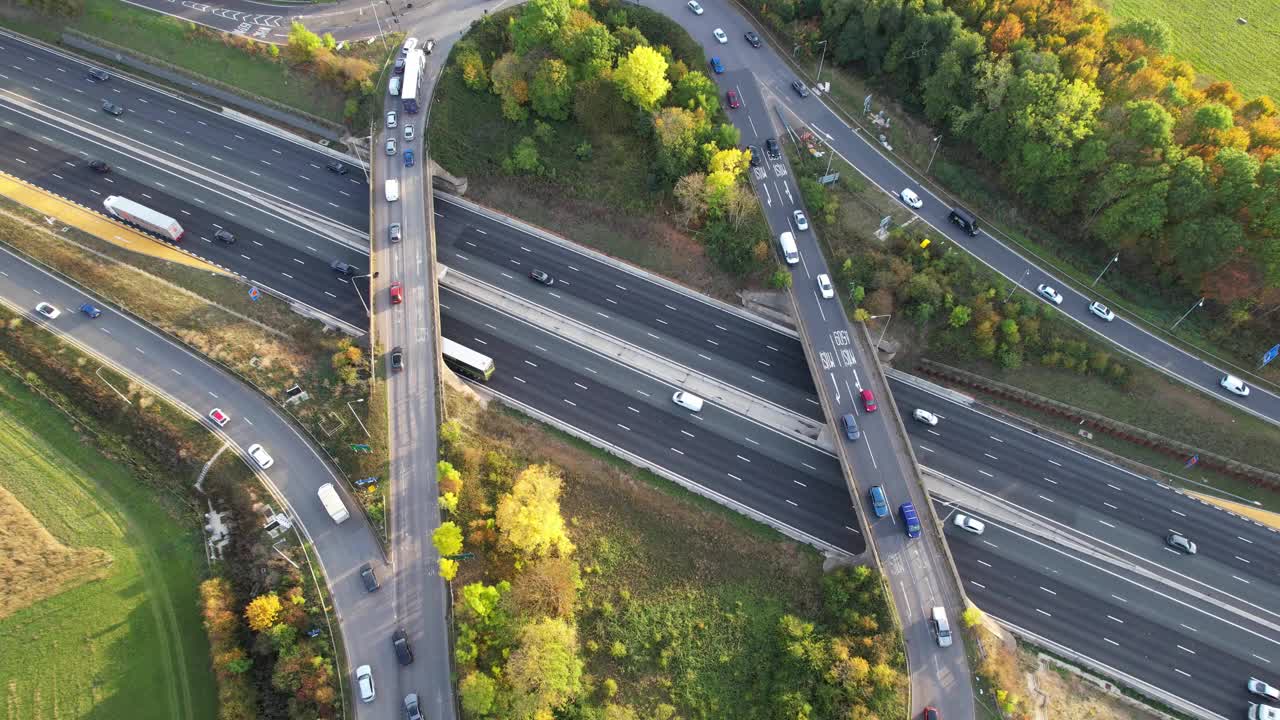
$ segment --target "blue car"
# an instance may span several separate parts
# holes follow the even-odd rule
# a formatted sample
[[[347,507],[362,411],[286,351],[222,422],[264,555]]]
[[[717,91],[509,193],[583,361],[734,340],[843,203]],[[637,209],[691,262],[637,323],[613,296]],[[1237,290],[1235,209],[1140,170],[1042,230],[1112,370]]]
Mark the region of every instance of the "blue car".
[[[875,517],[879,518],[887,516],[888,512],[888,508],[886,496],[883,489],[879,484],[871,487],[868,493]]]
[[[908,538],[919,538],[921,534],[921,525],[916,511],[911,501],[901,504],[899,509],[901,517],[903,521]]]
[[[90,318],[97,318],[103,313],[100,309],[89,303],[85,303],[80,306],[79,310]]]
[[[403,151],[404,164],[406,167],[410,167],[414,165],[414,153],[412,149],[407,149]]]
[[[720,74],[724,72],[724,67],[719,57],[712,57],[710,60],[711,67],[716,74]]]

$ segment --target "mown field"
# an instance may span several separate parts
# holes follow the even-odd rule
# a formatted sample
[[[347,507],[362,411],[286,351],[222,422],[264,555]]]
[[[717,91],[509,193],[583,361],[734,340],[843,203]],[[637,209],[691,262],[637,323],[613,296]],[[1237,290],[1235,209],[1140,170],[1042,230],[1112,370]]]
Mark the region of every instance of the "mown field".
[[[1235,0],[1227,4],[1216,0],[1103,0],[1103,4],[1119,19],[1159,19],[1171,30],[1170,52],[1191,62],[1200,73],[1221,80],[1229,80],[1248,97],[1263,94],[1280,99],[1280,39],[1280,3],[1273,0]],[[1248,24],[1239,24],[1236,18],[1244,18]]]
[[[137,720],[212,720],[216,710],[207,644],[197,609],[196,587],[203,557],[197,538],[176,524],[123,467],[101,456],[65,417],[6,372],[0,371],[0,517],[6,531],[0,538],[0,660],[6,720],[96,718],[131,718]]]

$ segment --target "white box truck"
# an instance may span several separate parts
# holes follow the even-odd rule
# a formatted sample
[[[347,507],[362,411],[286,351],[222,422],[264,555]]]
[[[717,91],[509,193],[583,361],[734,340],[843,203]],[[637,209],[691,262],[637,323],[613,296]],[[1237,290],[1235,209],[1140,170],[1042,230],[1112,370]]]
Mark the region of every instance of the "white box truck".
[[[318,488],[318,495],[327,512],[336,523],[340,524],[349,518],[350,514],[338,493],[331,483],[327,483]]]

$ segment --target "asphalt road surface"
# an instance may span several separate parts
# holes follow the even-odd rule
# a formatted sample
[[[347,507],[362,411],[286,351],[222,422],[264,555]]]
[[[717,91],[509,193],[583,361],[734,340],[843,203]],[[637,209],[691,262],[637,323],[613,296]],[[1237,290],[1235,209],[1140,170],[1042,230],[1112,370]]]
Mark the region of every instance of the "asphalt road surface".
[[[1250,676],[1270,677],[1275,663],[1280,661],[1280,639],[1274,634],[1222,614],[1188,596],[1114,570],[1104,564],[984,518],[987,530],[978,537],[947,523],[946,535],[971,599],[988,615],[1026,629],[1203,708],[1205,717],[1243,718],[1250,698],[1244,686]],[[950,519],[957,508],[938,506],[939,515]],[[959,509],[982,519],[982,513]]]
[[[260,472],[287,502],[290,513],[302,523],[314,546],[331,591],[337,628],[341,632],[351,666],[371,664],[376,682],[392,676],[397,663],[391,643],[395,620],[380,593],[366,593],[357,570],[368,561],[382,578],[389,576],[381,551],[355,500],[347,492],[344,483],[302,435],[280,415],[270,401],[215,366],[108,305],[0,248],[0,296],[12,309],[115,368],[135,378],[201,419],[215,406],[230,415],[231,421],[217,433],[238,450],[260,442],[275,461],[268,470]],[[342,525],[333,523],[315,493],[323,483],[334,483],[352,515]],[[391,718],[399,700],[384,692],[372,704],[353,703],[360,717]],[[61,316],[49,322],[32,310],[38,302],[49,302],[62,311]],[[88,299],[104,311],[94,320],[77,311]],[[348,668],[340,668],[344,694],[353,693],[353,678]]]

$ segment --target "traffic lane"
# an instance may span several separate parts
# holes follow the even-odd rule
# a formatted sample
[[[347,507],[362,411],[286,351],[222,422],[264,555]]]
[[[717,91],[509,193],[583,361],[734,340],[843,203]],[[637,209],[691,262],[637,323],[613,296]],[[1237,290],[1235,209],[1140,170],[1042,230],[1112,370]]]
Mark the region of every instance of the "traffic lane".
[[[474,262],[470,253],[450,252],[445,258],[449,264],[463,272],[554,313],[600,331],[623,342],[655,354],[694,372],[698,372],[797,414],[820,422],[822,418],[820,406],[812,395],[774,381],[755,369],[734,361],[741,353],[736,354],[711,340],[701,346],[691,346],[685,342],[647,330],[644,325],[632,321],[633,311],[624,303],[618,307],[618,314],[605,314],[599,306],[588,304],[566,294],[561,281],[548,288],[518,274],[508,273],[489,264]]]
[[[542,245],[507,243],[476,228],[454,228],[440,233],[456,260],[471,268],[467,272],[495,284],[513,287],[520,291],[543,289],[555,298],[569,297],[580,302],[560,304],[561,311],[588,325],[607,325],[611,334],[622,335],[612,318],[625,317],[636,329],[626,337],[639,345],[666,343],[666,337],[679,341],[701,355],[714,354],[760,378],[747,387],[758,386],[760,382],[772,380],[805,395],[812,394],[812,384],[807,367],[771,343],[761,344],[758,337],[744,335],[723,322],[730,313],[720,312],[709,318],[690,316],[666,301],[672,293],[657,297],[644,286],[630,283],[630,277],[617,272],[599,275],[570,263],[563,264],[542,256]],[[552,285],[534,288],[528,276],[534,268],[552,276]],[[792,398],[790,406],[803,407],[804,399]],[[483,265],[486,261],[492,271],[485,273]]]
[[[442,292],[442,334],[498,359],[496,373],[489,383],[491,389],[526,403],[605,440],[659,464],[722,495],[856,555],[865,550],[847,493],[842,484],[811,478],[808,469],[789,466],[750,446],[734,442],[706,429],[706,421],[671,404],[669,387],[636,374],[623,391],[600,379],[605,373],[606,360],[586,366],[597,373],[583,373],[551,356],[530,351],[501,335],[504,331],[460,321],[465,305],[456,294]]]
[[[0,128],[0,168],[28,182],[106,216],[102,203],[108,195],[121,195],[147,205],[178,220],[187,234],[176,246],[202,259],[226,268],[254,282],[359,326],[364,312],[350,280],[339,277],[328,267],[329,260],[311,257],[255,230],[211,213],[198,203],[188,203],[168,195],[147,184],[134,182],[130,167],[117,167],[108,175],[99,175],[87,167],[87,160]],[[230,245],[215,241],[212,236],[219,229],[228,229],[238,240]],[[368,260],[349,250],[334,248],[334,254],[365,264]]]
[[[188,157],[229,158],[236,164],[226,165],[228,173],[250,166],[274,185],[304,181],[311,185],[311,192],[296,194],[289,199],[323,215],[334,211],[315,189],[350,193],[355,202],[337,207],[350,213],[349,224],[359,229],[367,225],[367,208],[358,201],[367,193],[350,189],[351,180],[363,185],[363,178],[344,178],[313,172],[328,162],[328,156],[305,146],[287,140],[156,88],[114,73],[108,82],[91,82],[86,75],[93,66],[72,57],[9,36],[0,41],[0,57],[14,71],[7,80],[0,80],[0,88],[22,95],[35,91],[35,99],[48,100],[51,107],[94,124],[110,117],[100,110],[103,99],[125,106],[126,111],[112,128],[125,134],[142,135],[129,122],[139,120],[149,142],[164,141],[163,149]]]
[[[1123,569],[993,521],[982,513],[947,502],[935,501],[936,512],[944,519],[949,544],[971,543],[983,554],[980,564],[983,572],[999,574],[1006,560],[1034,570],[1043,576],[1037,592],[1057,591],[1064,584],[1105,601],[1118,603],[1125,613],[1108,616],[1105,623],[1123,623],[1133,615],[1167,627],[1169,632],[1234,655],[1244,662],[1268,663],[1280,653],[1280,638],[1267,626],[1224,613],[1190,595],[1175,591]],[[985,522],[988,529],[980,537],[964,531],[953,524],[957,513],[964,513]]]
[[[556,243],[547,242],[455,205],[437,204],[437,246],[474,258],[481,258],[513,275],[527,275],[531,269],[542,269],[556,276],[556,291],[577,296],[611,314],[622,313],[648,329],[688,341],[692,346],[724,353],[761,374],[775,378],[803,392],[812,392],[812,382],[797,339],[689,295],[669,288]]]
[[[904,188],[913,188],[926,204],[916,212],[938,232],[1028,291],[1034,293],[1039,284],[1049,284],[1064,295],[1063,306],[1055,306],[1087,329],[1140,356],[1150,364],[1220,399],[1274,423],[1280,423],[1280,397],[1267,390],[1254,387],[1250,397],[1242,399],[1222,390],[1218,384],[1224,371],[1174,346],[1129,322],[1100,323],[1086,308],[1092,299],[1041,269],[984,231],[970,237],[947,219],[951,206],[918,184],[902,170],[870,145],[871,141],[852,130],[823,103],[813,102],[792,103],[791,107],[805,122],[822,128],[829,142],[849,162],[885,192],[894,195]]]
[[[384,613],[377,595],[365,593],[358,577],[358,566],[370,562],[386,574],[380,549],[341,480],[306,441],[263,396],[177,344],[124,315],[103,301],[85,294],[33,266],[6,248],[0,248],[0,296],[26,309],[41,301],[53,304],[64,313],[52,322],[42,321],[31,311],[28,318],[63,334],[173,398],[202,418],[215,406],[232,417],[220,433],[235,444],[237,451],[260,442],[276,462],[263,472],[285,498],[294,517],[302,522],[316,550],[334,601],[335,617],[354,667],[372,657],[376,667],[390,672],[391,665],[379,659],[386,636],[380,632]],[[328,481],[336,485],[353,517],[340,525],[334,523],[316,497],[317,488]],[[94,320],[77,312],[79,305],[88,300],[104,311]],[[214,427],[206,417],[203,421],[212,431]]]
[[[1212,633],[1232,630],[1228,626],[1208,625],[1204,616],[1197,618],[1184,607],[1165,600],[1158,594],[1104,585],[1105,595],[1064,558],[1062,564],[1033,566],[1021,561],[1026,544],[988,523],[988,531],[982,538],[948,527],[948,541],[971,599],[986,613],[1032,631],[1215,712],[1233,717],[1247,709],[1247,694],[1243,692],[1243,682],[1260,662],[1222,648],[1223,643],[1213,641]],[[1154,607],[1171,619],[1162,622],[1152,620],[1148,615]],[[1005,554],[1000,551],[1006,544],[1018,546]],[[1191,620],[1192,631],[1182,627],[1182,620]],[[1254,637],[1249,647],[1256,647],[1259,641]]]
[[[982,414],[957,406],[937,428],[912,423],[909,428],[925,465],[1001,497],[1045,518],[1079,530],[1091,539],[1197,582],[1270,613],[1268,598],[1277,591],[1276,578],[1280,576],[1280,536],[1211,506],[1184,496],[1152,480],[1138,477],[1001,423]],[[1185,533],[1199,544],[1199,555],[1186,561],[1164,544],[1164,537],[1173,532]],[[903,394],[908,397],[924,395],[920,390],[908,387]],[[1062,461],[1047,461],[1045,453],[1051,448]],[[1241,533],[1256,534],[1258,541],[1244,540]]]
[[[1058,482],[1058,489],[1063,492],[1084,487],[1074,502],[1085,504],[1106,494],[1124,493],[1134,502],[1167,508],[1191,533],[1242,554],[1251,562],[1280,554],[1280,533],[1182,493],[1170,493],[1166,486],[1150,478],[1139,476],[1074,448],[1070,448],[1037,433],[941,398],[915,386],[894,381],[894,393],[904,414],[917,407],[932,411],[945,419],[934,428],[913,422],[907,425],[908,434],[934,450],[941,446],[957,452],[996,454],[1000,460],[1009,459],[1009,465],[1018,468],[1022,478],[1030,482],[1062,479],[1054,473],[1069,473],[1077,480],[1069,485]]]

